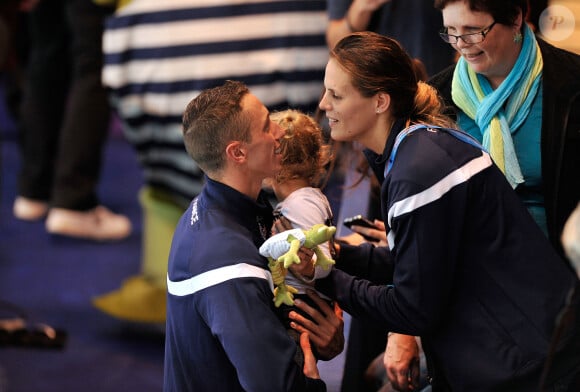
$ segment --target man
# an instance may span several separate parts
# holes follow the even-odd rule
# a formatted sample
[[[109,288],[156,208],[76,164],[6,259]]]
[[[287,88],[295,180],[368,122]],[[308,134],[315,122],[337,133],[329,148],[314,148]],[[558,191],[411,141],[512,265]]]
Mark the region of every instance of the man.
[[[119,288],[98,296],[94,302],[98,309],[116,318],[141,323],[165,323],[166,311],[165,305],[167,261],[174,228],[191,200],[201,192],[204,174],[184,149],[181,133],[181,114],[189,100],[204,90],[230,79],[242,80],[270,111],[294,108],[311,114],[317,109],[328,52],[324,38],[326,23],[326,0],[295,1],[275,0],[254,0],[250,2],[235,0],[191,0],[169,1],[131,0],[129,5],[118,9],[107,21],[103,38],[104,61],[103,82],[110,89],[112,102],[123,124],[123,133],[134,146],[143,172],[144,185],[138,194],[143,213],[142,236],[143,251],[139,272],[126,278]]]
[[[176,228],[169,258],[164,391],[324,391],[326,385],[320,380],[316,364],[309,346],[308,334],[301,334],[301,344],[306,357],[303,371],[293,360],[296,346],[273,311],[272,279],[267,266],[267,260],[259,255],[258,248],[268,236],[273,222],[271,206],[261,191],[262,179],[276,175],[280,168],[279,138],[284,134],[278,125],[270,120],[268,109],[240,82],[229,81],[221,86],[205,90],[189,103],[183,117],[185,148],[206,175],[206,184],[199,196],[193,200]],[[329,354],[328,348],[342,332],[342,320],[335,316],[330,308],[319,301],[324,316],[319,324],[331,331],[332,338],[325,342],[312,339],[317,348],[331,357],[339,353],[342,348]],[[322,336],[311,324],[312,336]],[[303,307],[310,313],[314,309]]]

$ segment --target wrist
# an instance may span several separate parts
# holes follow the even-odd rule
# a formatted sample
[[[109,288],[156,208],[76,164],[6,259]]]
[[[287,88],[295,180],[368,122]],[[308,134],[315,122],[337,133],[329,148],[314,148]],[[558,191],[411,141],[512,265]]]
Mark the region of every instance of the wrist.
[[[329,244],[332,246],[331,251],[331,256],[336,262],[340,257],[341,246],[340,243],[337,241],[333,241]]]
[[[359,6],[358,7],[355,1],[347,11],[344,17],[345,24],[349,30],[352,33],[366,30],[370,21],[373,11],[368,10]]]
[[[344,21],[347,28],[350,33],[353,33],[359,31],[355,29],[350,20],[350,14],[351,13],[347,12],[344,18]]]

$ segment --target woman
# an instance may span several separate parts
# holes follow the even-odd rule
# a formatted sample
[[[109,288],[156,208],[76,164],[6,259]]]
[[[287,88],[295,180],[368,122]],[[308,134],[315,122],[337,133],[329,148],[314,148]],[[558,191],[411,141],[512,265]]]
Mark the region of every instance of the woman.
[[[580,56],[559,49],[534,36],[530,28],[525,22],[528,9],[527,0],[437,0],[434,5],[442,11],[444,28],[440,36],[461,55],[457,64],[435,76],[429,83],[439,90],[448,105],[452,106],[459,126],[479,140],[489,149],[493,159],[502,169],[536,221],[548,236],[554,247],[562,254],[560,237],[564,224],[580,199],[580,182],[577,177],[580,166],[580,136],[578,132],[580,117]]]
[[[580,162],[580,138],[578,134],[578,114],[580,110],[580,56],[558,49],[535,37],[530,28],[525,22],[528,9],[526,0],[437,0],[434,5],[442,11],[444,28],[440,36],[461,55],[458,63],[437,75],[429,82],[442,93],[445,100],[451,107],[460,127],[484,144],[510,181],[529,211],[557,250],[563,255],[560,238],[564,223],[580,198],[580,183],[577,179]],[[394,357],[400,357],[397,347],[409,348],[415,344],[413,338],[394,335],[389,338],[387,351],[391,350]],[[385,356],[386,368],[393,366]]]
[[[434,391],[489,391],[493,390],[528,391],[537,389],[557,315],[564,304],[569,290],[579,284],[577,277],[557,254],[525,209],[503,174],[479,144],[464,133],[449,128],[450,120],[440,115],[442,107],[435,90],[423,83],[417,83],[410,58],[396,41],[367,31],[347,36],[332,50],[325,74],[325,93],[319,105],[328,118],[332,138],[341,141],[358,141],[367,148],[367,159],[381,185],[381,203],[390,251],[366,244],[359,247],[340,246],[336,269],[316,284],[318,290],[336,299],[343,309],[355,317],[373,321],[390,331],[421,337],[427,358]],[[565,386],[580,368],[580,328],[572,325],[565,333],[563,344],[558,346],[547,385]],[[361,265],[369,266],[366,277],[386,279],[373,272],[374,266],[393,266],[392,285],[378,285],[346,274],[356,259],[358,272],[362,276]]]

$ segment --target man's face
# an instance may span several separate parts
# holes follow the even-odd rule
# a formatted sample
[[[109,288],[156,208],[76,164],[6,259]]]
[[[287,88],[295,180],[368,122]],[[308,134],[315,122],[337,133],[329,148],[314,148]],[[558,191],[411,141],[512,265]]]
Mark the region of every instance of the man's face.
[[[247,94],[242,100],[242,108],[247,112],[250,119],[251,135],[251,141],[245,144],[245,148],[247,152],[247,169],[252,172],[256,179],[261,179],[274,176],[281,170],[281,159],[279,139],[283,136],[283,131],[277,123],[273,122],[270,118],[268,109],[263,105],[259,99],[252,94]]]

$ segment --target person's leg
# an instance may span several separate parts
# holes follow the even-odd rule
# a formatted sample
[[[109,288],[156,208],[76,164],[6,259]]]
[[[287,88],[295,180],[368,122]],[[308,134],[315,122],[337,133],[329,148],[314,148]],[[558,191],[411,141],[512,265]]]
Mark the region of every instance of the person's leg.
[[[57,144],[68,87],[69,64],[68,59],[68,33],[64,19],[64,4],[62,0],[42,1],[29,16],[30,38],[30,51],[19,124],[21,156],[21,169],[19,173],[18,190],[19,197],[15,203],[15,216],[24,219],[38,219],[43,217],[50,199]],[[26,203],[17,203],[27,200],[42,202],[40,210],[26,210]]]
[[[387,337],[387,331],[381,328],[377,328],[352,317],[351,322],[343,373],[343,377],[341,385],[341,392],[361,392],[363,391],[372,392],[376,391],[375,386],[369,385],[365,379],[365,372],[367,368],[376,357],[385,349]]]
[[[59,151],[52,194],[52,207],[76,210],[88,210],[97,206],[98,202],[96,192],[101,166],[103,148],[108,134],[110,115],[110,110],[107,93],[101,82],[102,58],[102,36],[104,19],[110,10],[96,5],[90,0],[68,0],[67,5],[67,19],[72,32],[71,53],[73,64],[70,90],[59,142]]]
[[[59,144],[51,202],[51,207],[46,223],[46,227],[49,233],[94,240],[118,240],[126,238],[131,232],[131,222],[124,216],[115,214],[98,204],[97,187],[101,166],[103,148],[109,131],[110,111],[107,92],[100,81],[103,61],[102,46],[102,37],[105,17],[114,9],[98,6],[91,0],[67,0],[67,20],[72,32],[71,52],[73,66],[71,84]]]

